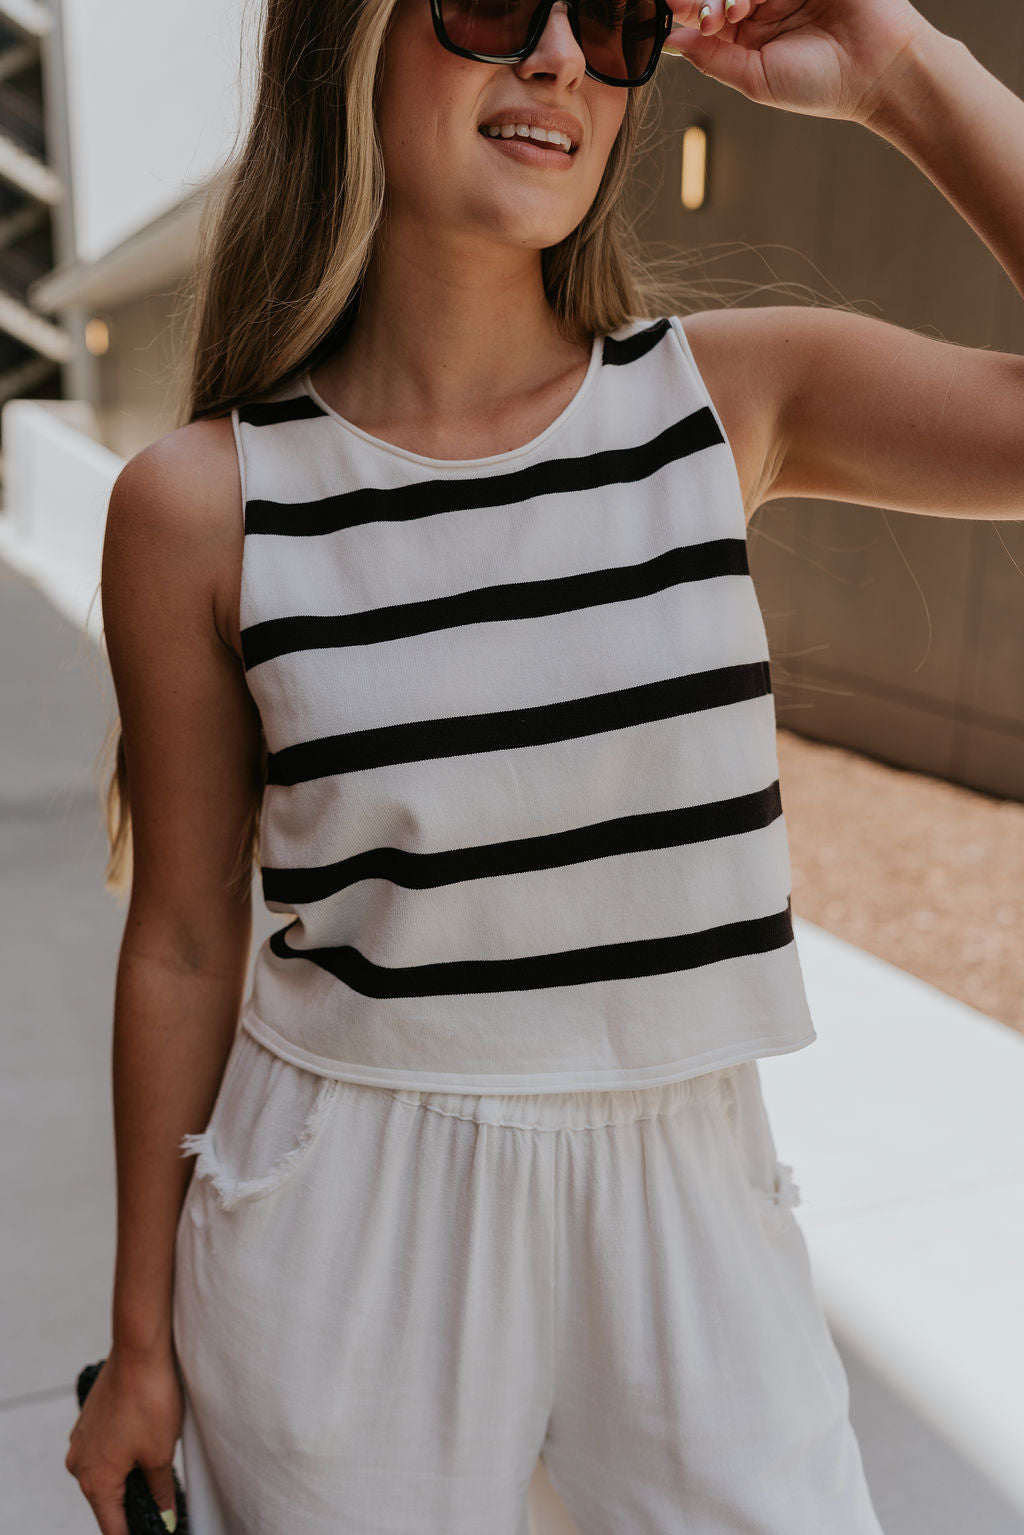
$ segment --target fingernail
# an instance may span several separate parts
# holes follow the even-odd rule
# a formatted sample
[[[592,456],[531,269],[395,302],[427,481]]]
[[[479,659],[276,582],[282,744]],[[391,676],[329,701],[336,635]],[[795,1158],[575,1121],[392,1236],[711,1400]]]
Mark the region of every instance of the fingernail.
[[[172,1508],[160,1512],[160,1517],[166,1529],[172,1535],[177,1529],[177,1517],[176,1510]]]
[[[735,0],[725,0],[725,4],[724,8],[727,15],[732,8],[733,8],[735,4]]]
[[[698,16],[698,21],[699,25],[702,25],[706,19],[711,15],[711,7],[709,4],[705,4],[701,9]]]

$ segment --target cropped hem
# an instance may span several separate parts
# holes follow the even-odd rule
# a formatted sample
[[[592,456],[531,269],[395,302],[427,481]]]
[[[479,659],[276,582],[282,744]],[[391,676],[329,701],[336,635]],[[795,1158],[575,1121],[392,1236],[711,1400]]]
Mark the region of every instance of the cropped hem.
[[[667,1064],[646,1067],[522,1073],[455,1073],[377,1068],[323,1058],[287,1040],[247,1005],[239,1023],[256,1040],[285,1061],[321,1076],[371,1086],[438,1092],[481,1094],[546,1093],[657,1087],[748,1060],[796,1051],[813,1043],[818,1038],[814,1028],[797,1038],[777,1033],[735,1042],[730,1046]]]

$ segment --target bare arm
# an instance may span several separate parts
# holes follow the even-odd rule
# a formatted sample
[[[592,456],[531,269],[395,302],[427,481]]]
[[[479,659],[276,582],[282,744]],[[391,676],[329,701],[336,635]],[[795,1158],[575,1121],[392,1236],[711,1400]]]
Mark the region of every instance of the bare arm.
[[[961,346],[927,337],[876,318],[837,310],[780,306],[705,312],[685,318],[685,328],[736,455],[749,522],[759,505],[783,497],[821,498],[944,517],[1000,519],[1024,519],[1024,357]]]
[[[1024,518],[1024,356],[940,342],[867,317],[812,311],[777,323],[783,453],[773,496],[821,496],[944,516]],[[924,24],[874,90],[861,120],[914,161],[976,230],[1024,296],[1024,103],[989,73],[962,43]]]
[[[788,307],[701,314],[686,321],[698,362],[714,379],[743,482],[748,518],[759,503],[780,497],[821,497],[942,516],[1024,518],[1024,359],[1016,354],[950,345],[869,317],[830,310]],[[963,43],[938,31],[904,0],[735,0],[726,23],[723,0],[713,0],[701,34],[684,27],[695,20],[693,0],[672,0],[684,24],[679,44],[698,68],[758,101],[802,113],[855,120],[893,144],[922,170],[977,232],[1024,296],[1024,102],[986,70]]]
[[[228,421],[195,423],[152,444],[125,466],[110,497],[101,583],[106,640],[122,721],[133,824],[134,874],[116,978],[113,1063],[118,1207],[118,1231],[110,1357],[76,1428],[68,1463],[91,1501],[105,1535],[122,1535],[121,1487],[132,1460],[142,1463],[162,1507],[170,1506],[169,1464],[180,1420],[171,1335],[174,1238],[191,1167],[180,1154],[181,1137],[206,1125],[236,1028],[251,938],[251,899],[229,893],[229,874],[255,790],[259,748],[258,718],[237,657],[224,636],[222,595],[240,568],[242,528],[239,485]]]

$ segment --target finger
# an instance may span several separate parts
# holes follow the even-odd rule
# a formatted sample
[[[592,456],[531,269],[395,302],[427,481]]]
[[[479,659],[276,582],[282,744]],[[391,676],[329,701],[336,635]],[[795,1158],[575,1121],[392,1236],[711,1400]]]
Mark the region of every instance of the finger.
[[[697,22],[698,31],[701,35],[708,36],[717,34],[725,23],[724,6],[724,0],[704,0],[698,9]]]
[[[674,25],[689,27],[696,29],[698,25],[698,18],[700,10],[706,0],[669,0],[669,4],[673,14]]]
[[[73,1431],[71,1445],[65,1459],[65,1467],[78,1483],[80,1490],[90,1505],[97,1522],[104,1535],[128,1535],[123,1506],[123,1488],[98,1490],[91,1472],[80,1463],[78,1449]]]
[[[698,35],[700,26],[699,13],[706,0],[699,0],[696,4],[682,3],[678,0],[673,6],[673,26],[663,46],[663,52],[681,57],[680,40]]]
[[[171,1463],[154,1467],[144,1467],[143,1471],[148,1487],[167,1528],[172,1532],[176,1526],[176,1501],[172,1468]]]
[[[708,35],[677,27],[670,38],[675,50],[705,75],[740,91],[754,101],[769,100],[761,57],[758,50],[744,47],[730,39],[728,34]]]
[[[747,18],[757,6],[757,0],[700,0],[694,20],[694,29],[704,37],[717,37],[718,32],[724,32],[731,37],[735,34],[728,30]]]
[[[102,1535],[129,1535],[123,1503],[123,1492],[114,1494],[100,1495],[86,1493]]]

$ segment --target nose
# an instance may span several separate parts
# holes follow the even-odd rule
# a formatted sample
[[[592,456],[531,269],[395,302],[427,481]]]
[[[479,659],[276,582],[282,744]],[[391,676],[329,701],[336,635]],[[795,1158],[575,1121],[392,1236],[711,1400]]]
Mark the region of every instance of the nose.
[[[513,67],[522,79],[540,75],[550,76],[563,86],[578,84],[585,78],[586,60],[571,28],[566,0],[555,0],[537,45],[529,55]]]

